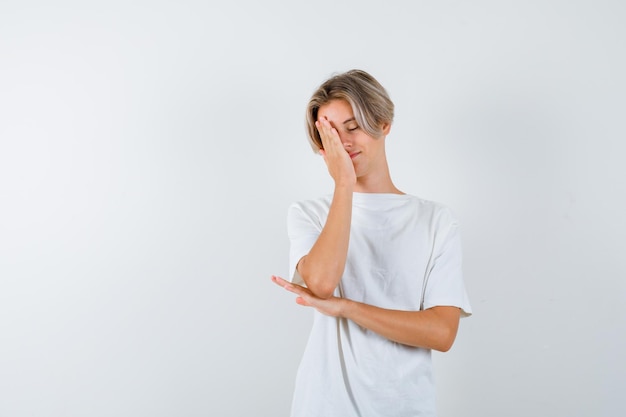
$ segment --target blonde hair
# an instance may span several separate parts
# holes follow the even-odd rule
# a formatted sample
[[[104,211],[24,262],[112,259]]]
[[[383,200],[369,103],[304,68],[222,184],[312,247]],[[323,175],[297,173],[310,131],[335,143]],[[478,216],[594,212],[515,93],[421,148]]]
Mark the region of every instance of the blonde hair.
[[[394,115],[394,105],[383,86],[373,77],[365,71],[359,70],[352,70],[334,76],[323,83],[313,94],[308,104],[306,114],[306,126],[309,140],[314,152],[323,149],[322,142],[315,124],[317,120],[319,108],[333,100],[346,100],[350,105],[357,123],[367,134],[375,138],[383,137],[383,125],[392,123]]]

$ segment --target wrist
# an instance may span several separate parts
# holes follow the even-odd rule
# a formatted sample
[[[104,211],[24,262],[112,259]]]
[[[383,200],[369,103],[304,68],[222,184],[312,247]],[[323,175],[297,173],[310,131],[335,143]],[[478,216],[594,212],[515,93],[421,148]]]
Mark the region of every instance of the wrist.
[[[349,192],[350,194],[354,191],[355,185],[354,183],[348,182],[335,181],[335,191],[338,192]]]
[[[344,298],[340,298],[339,301],[339,317],[342,318],[349,319],[351,315],[351,312],[355,304],[355,302],[349,299]]]

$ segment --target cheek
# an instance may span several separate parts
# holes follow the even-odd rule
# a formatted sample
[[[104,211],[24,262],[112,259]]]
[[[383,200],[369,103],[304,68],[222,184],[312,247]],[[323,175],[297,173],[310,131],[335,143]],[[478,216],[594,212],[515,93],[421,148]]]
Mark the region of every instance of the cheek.
[[[367,145],[372,139],[371,137],[361,130],[356,131],[358,132],[354,132],[353,137],[354,141],[364,145]]]
[[[364,133],[359,135],[358,136],[355,141],[357,143],[361,146],[367,147],[373,149],[380,147],[379,141]]]

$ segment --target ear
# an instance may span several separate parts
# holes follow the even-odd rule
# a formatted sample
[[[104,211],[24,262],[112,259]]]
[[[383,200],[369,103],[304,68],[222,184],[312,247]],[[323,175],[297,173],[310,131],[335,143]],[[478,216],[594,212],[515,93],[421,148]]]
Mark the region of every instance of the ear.
[[[384,136],[387,136],[389,134],[391,127],[391,123],[384,123],[382,126],[382,131]]]

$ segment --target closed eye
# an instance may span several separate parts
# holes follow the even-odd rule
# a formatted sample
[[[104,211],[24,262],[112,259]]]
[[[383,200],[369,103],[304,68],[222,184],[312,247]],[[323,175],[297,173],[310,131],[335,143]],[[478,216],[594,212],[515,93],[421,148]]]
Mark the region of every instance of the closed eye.
[[[352,132],[358,129],[360,127],[359,126],[354,117],[351,117],[343,122],[343,124],[346,129],[346,131],[351,132]]]

